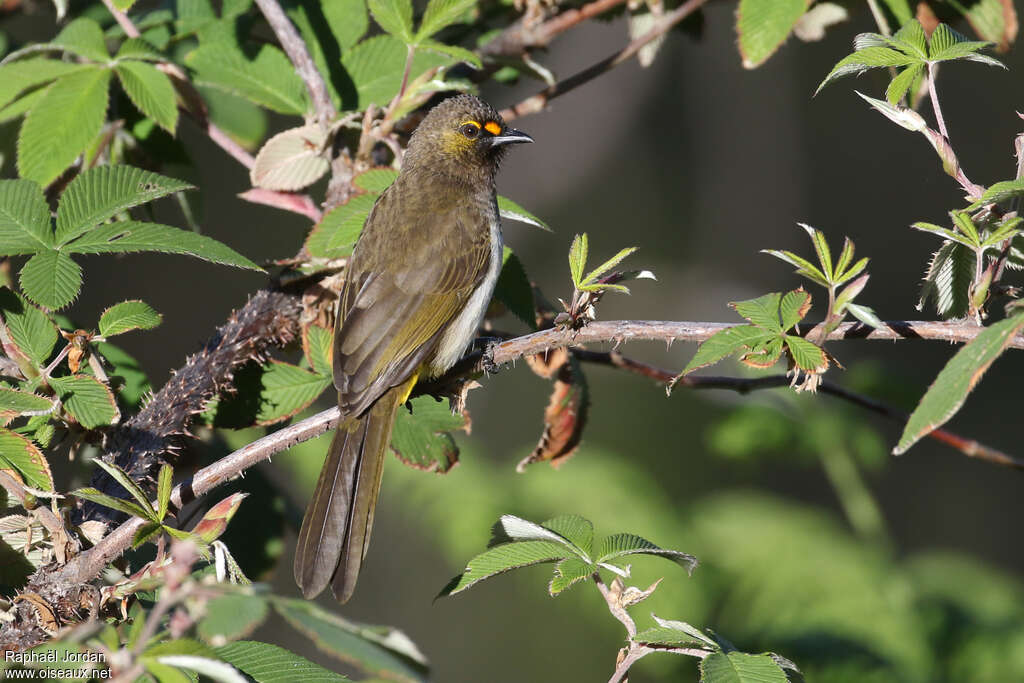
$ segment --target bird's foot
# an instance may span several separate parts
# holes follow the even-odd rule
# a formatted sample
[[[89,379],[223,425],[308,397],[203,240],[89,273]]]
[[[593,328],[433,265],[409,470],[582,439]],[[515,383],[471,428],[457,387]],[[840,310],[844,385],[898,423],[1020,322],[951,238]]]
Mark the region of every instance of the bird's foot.
[[[474,346],[482,351],[481,363],[484,370],[487,374],[497,374],[501,368],[494,360],[494,354],[497,346],[505,340],[499,337],[479,337],[474,341]]]

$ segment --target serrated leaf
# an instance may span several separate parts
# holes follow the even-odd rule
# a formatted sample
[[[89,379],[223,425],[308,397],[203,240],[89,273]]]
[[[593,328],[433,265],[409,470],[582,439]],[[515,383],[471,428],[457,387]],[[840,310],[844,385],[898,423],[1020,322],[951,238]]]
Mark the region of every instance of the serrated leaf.
[[[89,65],[65,62],[43,57],[34,57],[20,60],[0,65],[0,108],[4,107],[29,90],[47,83],[63,76],[76,72],[91,69]]]
[[[941,371],[909,418],[899,442],[893,452],[897,455],[904,453],[914,444],[936,428],[946,423],[961,407],[970,393],[990,366],[1002,353],[1014,338],[1024,327],[1024,315],[1017,315],[998,322],[986,328],[954,355]]]
[[[812,227],[806,224],[800,223],[799,226],[803,228],[808,234],[811,239],[819,260],[821,271],[830,283],[833,279],[834,273],[830,250],[823,232]]]
[[[292,626],[309,639],[321,650],[338,659],[355,665],[369,674],[410,683],[426,680],[426,659],[411,640],[403,632],[390,627],[372,626],[349,621],[336,614],[328,612],[308,601],[275,598],[272,603],[276,611]]]
[[[330,376],[324,376],[284,362],[273,361],[263,368],[261,379],[261,388],[259,394],[259,407],[256,413],[256,424],[264,425],[271,424],[293,416],[303,410],[319,397],[331,382]]]
[[[193,655],[164,655],[155,658],[162,664],[193,671],[211,679],[217,683],[248,683],[247,679],[229,664],[210,658]]]
[[[701,683],[789,683],[786,674],[769,654],[754,655],[733,651],[731,652],[716,652],[704,658],[700,663]]]
[[[915,222],[911,227],[921,231],[930,233],[965,246],[969,249],[973,249],[976,245],[967,237],[959,233],[944,227],[929,223],[923,222]]]
[[[49,209],[42,188],[37,184],[28,180],[0,180],[0,254],[7,255],[30,254],[52,248],[53,240]]]
[[[333,342],[334,336],[333,331],[315,324],[311,324],[304,329],[302,338],[304,355],[311,368],[317,373],[325,377],[331,378],[333,374],[332,360],[333,356]]]
[[[550,595],[555,596],[576,583],[592,575],[598,569],[593,565],[574,558],[568,558],[556,564],[555,572],[549,584],[548,590]]]
[[[703,641],[695,638],[683,631],[659,626],[645,629],[639,632],[632,638],[634,642],[656,646],[677,647],[695,646],[699,648],[706,648],[707,644]]]
[[[592,523],[588,520],[579,515],[572,514],[556,517],[542,523],[541,526],[560,535],[573,544],[579,551],[588,556],[592,551],[594,531]]]
[[[1003,181],[995,183],[986,189],[981,198],[970,205],[967,210],[973,211],[987,204],[1001,204],[1013,199],[1024,196],[1024,179],[1014,179],[1016,180]]]
[[[732,302],[728,304],[741,315],[755,325],[771,332],[783,332],[779,318],[779,309],[782,293],[770,293],[754,299],[738,302]]]
[[[783,44],[798,21],[811,4],[811,0],[741,0],[737,12],[737,23],[736,28],[739,39],[739,48],[745,68],[752,69],[762,64]]]
[[[74,20],[67,24],[53,40],[51,44],[96,62],[105,63],[111,59],[106,47],[102,30],[96,21],[82,17]]]
[[[408,44],[414,42],[412,27],[413,8],[410,0],[368,0],[367,5],[374,19],[383,30]]]
[[[781,356],[783,348],[783,338],[776,336],[752,348],[751,351],[741,356],[739,361],[751,367],[759,369],[764,369],[773,366]]]
[[[489,549],[470,560],[464,572],[443,589],[441,595],[453,595],[463,591],[481,581],[511,570],[542,563],[563,560],[573,556],[571,551],[563,543],[548,541],[521,541],[519,542],[502,544]]]
[[[54,406],[50,399],[30,392],[0,386],[0,416],[9,418],[29,414],[37,415],[51,412]]]
[[[925,32],[920,22],[915,19],[904,23],[898,31],[892,36],[891,42],[913,55],[923,59],[927,57],[927,40]]]
[[[782,298],[779,309],[783,330],[788,330],[804,318],[811,307],[811,295],[801,288],[787,293]]]
[[[422,40],[418,46],[418,50],[425,50],[449,57],[458,62],[463,62],[477,69],[482,69],[483,64],[479,56],[475,53],[461,46],[451,45],[432,40]]]
[[[639,554],[663,557],[680,565],[690,573],[698,566],[697,558],[689,554],[679,551],[661,548],[646,539],[633,534],[624,533],[607,536],[598,547],[596,561],[600,563],[607,563],[622,557]]]
[[[476,0],[429,0],[416,34],[416,41],[421,42],[437,33],[448,26],[457,22],[472,9],[476,6]]]
[[[818,284],[825,287],[830,286],[823,273],[814,264],[792,252],[785,250],[779,250],[763,249],[760,253],[765,253],[776,257],[796,267],[797,269],[796,273],[804,276]]]
[[[835,286],[840,286],[859,275],[867,266],[869,262],[869,257],[864,257],[855,264],[839,277],[835,281]]]
[[[497,199],[500,216],[504,218],[532,225],[548,232],[553,232],[549,225],[534,215],[524,209],[512,200],[499,195]]]
[[[918,307],[921,310],[929,300],[934,298],[937,312],[942,318],[959,317],[967,314],[969,306],[969,290],[973,282],[976,260],[973,252],[966,246],[953,242],[947,242],[934,255],[929,266]]]
[[[190,255],[210,262],[254,270],[261,270],[258,266],[217,240],[199,234],[165,225],[135,221],[122,221],[100,226],[86,233],[63,247],[64,251],[71,253],[96,254],[101,253],[159,252]]]
[[[48,251],[34,254],[20,271],[19,281],[23,292],[32,301],[51,310],[57,310],[64,307],[76,298],[82,285],[82,272],[80,266],[64,253],[57,251]]]
[[[275,645],[253,641],[239,641],[216,648],[216,655],[233,666],[257,683],[289,683],[300,680],[304,683],[341,683],[351,680],[340,674],[332,672],[298,655]],[[201,621],[200,627],[205,623]]]
[[[317,123],[303,126],[282,131],[266,142],[260,150],[249,175],[253,186],[272,190],[291,191],[299,190],[313,183],[326,173],[330,165],[324,154],[327,137],[326,132]]]
[[[108,69],[95,68],[69,74],[51,84],[26,117],[19,135],[17,164],[20,175],[45,187],[60,175],[88,146],[101,130],[106,114],[111,73]]]
[[[886,326],[870,307],[851,303],[846,303],[846,310],[858,320],[863,323],[876,329],[885,330]]]
[[[134,550],[147,543],[156,539],[162,532],[164,528],[159,522],[148,522],[140,527],[133,536],[131,546]]]
[[[74,375],[66,377],[51,377],[50,382],[58,394],[66,410],[86,429],[90,429],[111,424],[121,415],[109,388],[93,376],[81,375]]]
[[[503,256],[503,264],[494,290],[493,298],[505,305],[510,312],[532,329],[536,329],[536,316],[534,304],[533,288],[520,260],[509,248],[505,246]]]
[[[71,492],[76,497],[96,503],[132,516],[138,517],[142,519],[148,519],[150,515],[141,507],[138,504],[102,493],[96,489],[91,487],[77,489]]]
[[[42,366],[49,356],[57,339],[57,329],[45,314],[22,297],[6,288],[0,288],[0,311],[16,346],[37,366]]]
[[[401,40],[389,35],[377,35],[362,41],[342,55],[342,65],[355,87],[355,102],[348,96],[344,97],[343,106],[345,110],[366,109],[371,103],[383,107],[391,102],[400,89],[407,57],[407,47]],[[411,83],[427,70],[452,63],[452,58],[425,51],[416,51],[409,75]]]
[[[151,329],[159,325],[162,321],[162,315],[140,300],[130,300],[113,305],[106,309],[102,314],[99,321],[99,334],[108,338],[125,332],[137,329]]]
[[[586,264],[588,253],[588,238],[586,233],[575,235],[569,251],[569,260],[570,272],[573,283],[577,286],[582,283],[583,273],[583,269]]]
[[[751,349],[775,337],[773,333],[752,325],[741,325],[727,328],[716,333],[702,343],[693,357],[684,369],[680,375],[685,375],[698,369],[715,363],[726,357],[746,349]]]
[[[130,59],[157,62],[162,61],[165,57],[161,55],[157,48],[148,41],[141,37],[139,38],[130,38],[124,41],[120,46],[115,56],[118,61]]]
[[[169,77],[152,65],[137,61],[122,61],[115,68],[123,88],[137,109],[145,115],[153,119],[170,134],[174,135],[178,119],[177,97],[172,83]]]
[[[978,54],[980,50],[994,45],[986,41],[971,41],[941,22],[933,32],[929,40],[929,61],[945,61],[959,59],[964,59],[1006,68],[1001,62],[989,56]]]
[[[787,334],[785,341],[796,366],[805,372],[817,374],[823,372],[828,368],[829,362],[828,357],[822,349],[813,343],[803,338]]]
[[[347,202],[327,212],[311,232],[306,242],[306,247],[311,256],[330,259],[341,258],[350,255],[377,198],[375,194],[355,195]]]
[[[376,194],[382,193],[386,189],[393,183],[398,176],[398,172],[388,168],[373,168],[357,175],[353,178],[353,184],[362,189],[368,192]]]
[[[908,55],[900,51],[887,46],[873,46],[860,49],[840,60],[818,86],[815,95],[831,82],[848,75],[859,75],[872,68],[891,67],[902,67],[922,64],[921,58]]]
[[[304,115],[309,108],[306,88],[291,63],[281,50],[271,45],[263,45],[251,61],[239,50],[229,45],[212,42],[206,42],[186,56],[186,64],[196,71],[196,83],[213,86],[252,100],[265,107],[282,114]]]
[[[924,72],[924,65],[920,64],[915,64],[906,68],[892,79],[886,90],[886,99],[890,104],[895,105],[900,102],[915,82]]]
[[[56,230],[56,244],[63,245],[95,226],[131,208],[174,193],[195,188],[190,183],[125,165],[102,165],[82,172],[68,186],[61,196],[57,211]]]
[[[681,632],[688,635],[696,641],[700,641],[714,649],[720,649],[721,646],[713,639],[709,637],[699,629],[685,622],[674,620],[663,619],[652,613],[651,615],[654,621],[661,627]]]
[[[390,448],[400,460],[413,467],[427,471],[447,472],[458,460],[459,450],[450,432],[466,429],[467,421],[465,416],[452,414],[447,403],[438,402],[427,395],[412,400],[412,412],[399,408],[391,437]]]
[[[34,488],[47,491],[54,491],[54,485],[51,471],[44,455],[34,443],[26,437],[5,429],[0,429],[0,469],[12,469],[20,474],[28,485]]]
[[[622,249],[612,257],[600,265],[595,268],[582,280],[581,284],[585,285],[594,284],[599,279],[605,275],[623,260],[637,250],[636,246]]]

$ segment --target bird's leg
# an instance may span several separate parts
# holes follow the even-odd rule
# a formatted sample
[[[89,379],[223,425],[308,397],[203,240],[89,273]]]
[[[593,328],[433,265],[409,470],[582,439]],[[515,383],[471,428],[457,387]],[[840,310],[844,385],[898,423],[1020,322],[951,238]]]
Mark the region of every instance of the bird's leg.
[[[501,367],[494,361],[494,353],[497,346],[505,340],[499,337],[477,337],[474,342],[474,348],[482,350],[481,363],[484,370],[487,374],[497,374]]]

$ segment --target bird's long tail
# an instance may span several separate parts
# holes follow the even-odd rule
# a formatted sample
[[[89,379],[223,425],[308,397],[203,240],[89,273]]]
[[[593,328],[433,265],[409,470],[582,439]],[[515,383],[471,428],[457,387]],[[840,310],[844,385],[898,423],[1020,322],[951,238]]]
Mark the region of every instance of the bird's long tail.
[[[381,482],[384,458],[398,407],[405,402],[415,381],[415,376],[407,382],[391,389],[379,398],[367,412],[357,417],[342,417],[331,443],[312,498],[307,508],[299,534],[294,563],[295,579],[305,597],[311,598],[319,594],[330,583],[335,596],[342,604],[351,597],[369,541],[377,498]]]

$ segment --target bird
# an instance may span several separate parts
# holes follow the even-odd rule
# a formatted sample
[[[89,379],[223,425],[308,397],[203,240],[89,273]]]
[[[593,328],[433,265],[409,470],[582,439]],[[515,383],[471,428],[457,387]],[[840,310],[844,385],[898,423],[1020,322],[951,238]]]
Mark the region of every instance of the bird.
[[[293,571],[302,594],[309,600],[330,585],[338,602],[350,600],[368,547],[385,455],[398,408],[405,404],[417,380],[438,377],[455,364],[471,346],[491,298],[502,265],[503,245],[496,191],[496,177],[500,161],[511,145],[534,142],[528,134],[509,128],[496,110],[475,95],[461,94],[442,101],[429,111],[410,137],[397,178],[375,201],[348,261],[337,312],[333,348],[333,380],[338,393],[339,421],[299,531]]]

